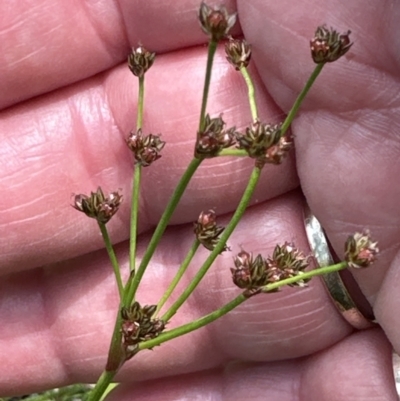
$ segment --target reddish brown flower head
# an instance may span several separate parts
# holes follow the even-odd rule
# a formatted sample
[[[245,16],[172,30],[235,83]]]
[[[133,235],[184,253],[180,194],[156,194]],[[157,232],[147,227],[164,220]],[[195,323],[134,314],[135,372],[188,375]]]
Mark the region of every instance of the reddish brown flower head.
[[[250,61],[251,57],[251,46],[243,39],[236,39],[230,38],[228,42],[226,43],[225,47],[225,51],[227,56],[227,60],[234,66],[237,71],[244,67],[247,67]]]
[[[234,25],[236,21],[236,13],[229,14],[224,6],[215,7],[211,7],[206,4],[202,2],[199,9],[199,14],[198,16],[202,30],[214,41],[218,41],[222,39],[227,36],[229,32]]]
[[[241,251],[234,259],[235,268],[231,268],[232,277],[234,284],[240,288],[249,290],[254,292],[268,283],[267,267],[268,267],[267,261],[260,255],[258,255],[254,258],[252,253],[249,253],[245,251]]]
[[[155,53],[150,52],[141,45],[136,48],[136,49],[132,48],[132,52],[128,55],[128,66],[131,71],[135,76],[139,77],[143,77],[147,70],[153,65],[155,57]]]
[[[306,256],[292,244],[286,242],[282,245],[276,245],[272,257],[268,258],[267,262],[268,264],[268,279],[269,283],[272,283],[296,276],[302,275],[309,264],[309,257]],[[301,280],[293,284],[289,286],[304,286],[308,280]]]
[[[358,268],[368,267],[370,265],[376,260],[376,257],[379,252],[379,250],[377,246],[377,242],[373,242],[370,237],[370,234],[368,230],[366,230],[362,233],[356,233],[353,235],[349,236],[345,244],[345,259],[348,263],[349,267]]]
[[[161,157],[160,152],[163,148],[165,146],[165,142],[160,139],[160,136],[151,134],[144,136],[141,129],[137,131],[132,131],[126,141],[128,146],[133,153],[135,158],[136,162],[144,167],[148,166]]]
[[[310,42],[310,46],[312,57],[315,63],[333,62],[345,55],[352,45],[349,38],[351,32],[349,31],[343,34],[339,33],[332,28],[329,29],[324,25],[317,27],[314,38]]]
[[[113,216],[117,212],[122,201],[122,195],[118,191],[110,193],[108,196],[105,196],[101,188],[99,186],[96,192],[91,192],[90,196],[82,194],[75,195],[74,200],[73,207],[77,210],[84,213],[89,217],[96,219],[100,223],[106,224]]]
[[[286,242],[282,245],[276,245],[272,256],[266,259],[259,254],[254,258],[252,254],[244,251],[240,252],[234,259],[235,268],[231,268],[232,277],[233,281],[239,288],[246,289],[246,293],[250,296],[262,291],[269,292],[274,292],[280,289],[267,290],[266,286],[292,277],[304,275],[304,270],[309,266],[309,257],[304,256],[302,252],[296,248],[291,244]],[[291,286],[304,286],[308,280],[302,279],[293,284],[288,284]]]
[[[204,129],[200,132],[198,132],[198,137],[195,149],[195,156],[201,158],[211,158],[217,156],[222,149],[232,146],[235,141],[236,132],[235,131],[235,126],[227,130],[224,129],[225,123],[221,116],[211,119],[208,113],[205,117]]]
[[[156,305],[147,305],[143,307],[137,302],[134,302],[130,308],[122,308],[121,311],[122,322],[121,326],[122,342],[123,348],[125,352],[125,360],[130,359],[137,351],[137,347],[139,343],[156,337],[165,329],[165,322],[159,319],[153,319],[152,317],[156,309]]]
[[[200,214],[196,224],[200,227],[201,227],[201,230],[205,230],[214,228],[216,225],[216,216],[215,211],[211,210],[207,212],[202,211]]]
[[[257,119],[251,126],[247,128],[244,134],[237,134],[236,138],[239,149],[244,149],[252,158],[256,159],[256,165],[261,168],[267,163],[280,164],[285,157],[292,146],[292,142],[285,136],[282,136],[281,131],[281,124],[266,124],[262,123]]]
[[[282,163],[282,162],[287,156],[289,152],[293,146],[293,141],[286,135],[281,137],[278,143],[274,145],[267,149],[265,156],[258,159],[259,167],[262,168],[265,163],[268,163],[278,165]]]
[[[216,214],[212,209],[207,212],[201,212],[198,219],[194,224],[194,232],[198,241],[208,250],[212,251],[220,240],[220,236],[224,229],[224,227],[217,225],[216,220]],[[225,245],[223,251],[228,249]]]

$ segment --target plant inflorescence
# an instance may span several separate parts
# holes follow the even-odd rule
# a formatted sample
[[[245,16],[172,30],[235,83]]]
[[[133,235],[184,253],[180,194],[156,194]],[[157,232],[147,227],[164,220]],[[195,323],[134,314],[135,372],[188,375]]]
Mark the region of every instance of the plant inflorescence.
[[[100,187],[89,195],[79,194],[74,197],[73,207],[98,222],[114,271],[120,298],[116,321],[105,369],[90,396],[91,401],[99,400],[116,374],[126,362],[143,350],[155,348],[163,343],[198,329],[216,320],[255,295],[275,292],[285,285],[304,287],[312,277],[351,267],[366,267],[373,262],[378,251],[376,243],[371,240],[367,231],[349,236],[345,246],[345,260],[334,265],[308,270],[312,256],[305,254],[292,243],[277,244],[271,256],[255,255],[249,250],[242,249],[233,259],[230,269],[233,282],[238,288],[238,297],[205,316],[169,330],[168,326],[176,313],[196,288],[219,255],[230,250],[226,243],[246,211],[263,169],[268,164],[281,165],[294,145],[288,130],[301,104],[318,75],[326,64],[337,60],[349,51],[351,44],[348,32],[342,34],[324,26],[318,27],[310,44],[312,59],[317,65],[294,103],[285,120],[278,124],[273,124],[263,121],[259,118],[253,83],[248,70],[252,52],[251,45],[243,39],[232,38],[229,33],[236,21],[236,14],[230,14],[224,6],[210,7],[203,2],[200,6],[198,16],[201,28],[208,37],[208,55],[199,121],[193,157],[171,197],[138,266],[136,250],[141,169],[150,167],[161,158],[164,146],[168,146],[159,135],[143,133],[144,87],[145,78],[155,59],[155,55],[140,44],[128,57],[128,67],[139,82],[137,124],[127,137],[126,143],[134,158],[133,189],[131,200],[130,271],[128,281],[123,282],[118,262],[106,226],[118,210],[123,197],[118,190],[106,195]],[[216,212],[212,210],[199,211],[199,216],[193,227],[193,243],[171,283],[156,305],[143,305],[137,298],[137,289],[174,211],[193,176],[204,160],[227,155],[252,158],[254,162],[254,167],[243,195],[229,222],[225,227],[218,225]],[[207,109],[207,105],[214,55],[220,41],[224,42],[227,61],[242,75],[248,87],[250,111],[249,125],[242,133],[234,127],[227,127],[221,115],[213,117]],[[206,248],[210,252],[203,264],[186,288],[165,311],[165,305],[200,247]]]

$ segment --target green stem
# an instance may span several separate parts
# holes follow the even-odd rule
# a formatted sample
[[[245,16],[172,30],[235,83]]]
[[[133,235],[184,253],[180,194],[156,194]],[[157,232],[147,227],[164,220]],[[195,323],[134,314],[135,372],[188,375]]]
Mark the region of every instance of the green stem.
[[[223,250],[227,241],[242,217],[250,201],[252,195],[259,179],[262,170],[255,166],[251,175],[247,186],[237,208],[230,221],[222,233],[219,241],[198,272],[188,286],[177,300],[165,314],[163,315],[162,320],[167,321],[173,316],[194,290],[207,272],[217,257]]]
[[[92,391],[89,396],[88,401],[99,401],[104,393],[107,389],[109,385],[112,381],[116,373],[115,371],[104,371],[101,375]]]
[[[102,396],[100,400],[100,401],[104,401],[110,392],[112,392],[118,385],[119,387],[119,383],[110,383],[105,391]]]
[[[306,84],[301,92],[298,96],[290,111],[281,127],[281,135],[283,136],[289,127],[293,120],[301,104],[318,76],[322,70],[325,64],[320,62],[315,68],[308,80]]]
[[[125,293],[125,307],[131,304],[135,296],[138,287],[144,273],[168,224],[189,182],[202,161],[201,159],[193,158],[180,180],[165,209],[155,230],[138,269],[132,280],[130,280]]]
[[[255,92],[254,85],[246,67],[243,67],[239,69],[243,76],[248,88],[248,95],[253,122],[254,121],[258,119],[257,103],[256,105]]]
[[[214,321],[223,316],[235,308],[249,298],[243,293],[219,309],[201,318],[187,324],[183,325],[164,333],[153,339],[140,343],[139,348],[140,350],[152,348],[163,343],[198,329]],[[311,278],[315,276],[326,274],[345,269],[348,266],[346,262],[342,262],[335,265],[320,268],[312,270],[301,275],[297,276],[268,285],[263,288],[263,292],[268,292],[288,284],[292,284],[305,279]]]
[[[279,281],[275,283],[267,285],[263,287],[262,292],[269,292],[279,288],[286,285],[293,284],[299,281],[304,280],[310,279],[315,276],[323,275],[342,270],[348,267],[348,263],[344,261],[333,265],[322,267],[312,270],[303,273],[303,274]]]
[[[131,274],[135,274],[135,265],[136,258],[137,238],[138,217],[139,205],[140,184],[141,176],[141,170],[142,166],[139,164],[135,164],[134,179],[132,190],[130,233],[130,256],[129,260],[130,270]],[[137,112],[137,125],[136,127],[137,131],[141,129],[143,124],[144,96],[144,75],[139,77],[138,109]]]
[[[242,294],[240,295],[219,309],[201,318],[161,334],[157,337],[153,339],[145,341],[139,344],[139,349],[141,350],[148,349],[161,344],[165,342],[181,336],[196,330],[216,320],[226,314],[249,298]]]
[[[144,98],[144,75],[140,77],[139,78],[139,87],[138,102],[137,121],[137,130],[141,129],[143,124],[143,118]]]
[[[124,289],[121,276],[119,264],[112,245],[105,223],[98,222],[99,227],[111,262],[116,280],[120,299],[121,300],[123,299],[123,295]]]
[[[234,299],[219,309],[201,318],[166,332],[153,339],[145,341],[139,344],[139,350],[150,349],[165,342],[189,333],[215,321],[229,312],[241,304],[249,298],[242,293]],[[293,284],[304,279],[309,279],[315,276],[327,274],[347,268],[348,266],[347,262],[341,262],[337,264],[312,270],[304,273],[304,274],[287,279],[265,286],[262,291],[267,293],[273,290],[289,284]],[[104,371],[100,377],[89,397],[89,401],[99,401],[116,374],[116,371]]]
[[[244,157],[248,157],[248,153],[245,150],[232,148],[228,148],[226,149],[222,149],[218,154],[218,156],[231,156]]]
[[[134,179],[132,191],[131,215],[130,234],[130,271],[133,276],[135,273],[136,249],[137,247],[137,236],[138,222],[139,202],[140,186],[141,176],[141,172],[142,166],[136,163],[134,173]]]
[[[205,117],[207,105],[209,90],[211,80],[212,68],[215,53],[217,48],[218,42],[211,40],[208,46],[208,55],[207,60],[205,80],[203,90],[202,102],[200,115],[199,128],[198,132],[203,131],[204,127]]]
[[[137,227],[137,213],[134,212],[135,208],[138,212],[138,204],[140,177],[140,169],[136,168],[133,189],[135,191],[132,196],[131,235],[130,254],[130,261],[131,275],[126,287],[123,300],[123,305],[128,306],[131,304],[135,296],[138,286],[162,236],[187,186],[195,172],[203,160],[194,158],[190,163],[178,184],[155,230],[137,271],[135,273],[135,262]],[[104,392],[106,388],[119,368],[120,358],[120,349],[121,335],[120,331],[121,321],[120,314],[118,313],[111,344],[109,354],[106,370],[100,378],[96,385],[95,390],[99,387],[98,393]],[[209,47],[206,73],[199,127],[203,127],[211,77],[211,72],[213,60],[217,46],[216,42],[211,41]],[[143,112],[144,86],[144,80],[143,77],[139,79],[139,97],[138,106],[137,129],[142,128]],[[96,401],[100,398],[91,398],[90,401]]]
[[[110,372],[114,371],[115,372],[119,369],[122,363],[123,359],[123,355],[121,345],[122,338],[121,329],[122,320],[120,311],[121,311],[122,304],[120,304],[118,310],[116,321],[115,323],[108,354],[108,356],[105,370]]]
[[[107,361],[106,365],[105,370],[102,375],[103,375],[109,380],[108,383],[101,383],[103,384],[96,383],[96,388],[99,384],[99,386],[107,386],[112,380],[120,368],[123,364],[124,360],[124,355],[121,344],[122,342],[122,335],[121,331],[122,319],[120,311],[123,305],[121,303],[118,308],[118,311],[109,349]],[[101,376],[99,380],[100,382]]]
[[[200,243],[196,238],[192,246],[186,256],[171,283],[158,303],[157,308],[154,314],[155,318],[164,305],[165,303],[172,293],[181,279],[183,275],[186,271],[195,254],[200,246]]]

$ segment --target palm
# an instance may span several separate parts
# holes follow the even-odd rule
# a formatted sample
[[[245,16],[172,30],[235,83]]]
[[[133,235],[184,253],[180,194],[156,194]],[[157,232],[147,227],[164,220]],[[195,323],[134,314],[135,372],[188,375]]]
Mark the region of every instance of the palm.
[[[162,160],[144,172],[139,250],[147,243],[146,230],[154,226],[179,176],[191,157],[205,61],[202,33],[192,25],[198,2],[121,2],[118,7],[109,2],[83,3],[74,7],[64,2],[43,2],[40,13],[24,4],[0,12],[3,81],[0,122],[2,178],[0,261],[2,268],[0,350],[8,362],[0,366],[0,393],[24,392],[72,381],[95,380],[103,366],[118,299],[111,272],[96,226],[67,205],[72,192],[86,192],[98,186],[130,192],[132,164],[122,139],[134,124],[136,85],[128,70],[121,65],[130,46],[140,41],[160,54],[146,81],[145,129],[162,133],[167,143]],[[253,47],[258,75],[260,113],[263,119],[279,119],[290,106],[313,67],[307,52],[307,41],[317,24],[329,22],[341,29],[353,28],[353,58],[326,67],[292,128],[296,138],[297,171],[293,160],[287,160],[281,168],[266,168],[253,206],[230,243],[234,250],[241,247],[256,252],[269,253],[276,241],[293,240],[303,249],[307,249],[302,226],[302,202],[297,175],[310,206],[321,220],[338,252],[347,233],[368,226],[379,240],[383,256],[374,268],[356,277],[376,309],[376,315],[396,348],[399,321],[389,311],[396,306],[396,240],[400,232],[398,197],[399,187],[388,180],[400,169],[395,135],[398,62],[393,23],[382,26],[377,14],[395,19],[397,4],[377,2],[369,7],[356,0],[347,5],[306,1],[296,7],[288,0],[278,6],[259,0],[237,2],[243,32]],[[287,290],[273,296],[257,297],[224,319],[188,337],[140,357],[121,374],[125,381],[155,378],[182,373],[204,371],[181,378],[157,379],[150,387],[121,388],[120,397],[140,399],[142,392],[154,391],[153,399],[176,399],[189,391],[241,400],[243,388],[262,399],[312,399],[312,390],[321,399],[344,399],[350,389],[361,398],[372,375],[383,399],[394,397],[389,374],[390,347],[379,329],[348,336],[352,332],[335,310],[319,282],[315,279],[307,290]],[[208,162],[198,173],[173,220],[182,225],[171,227],[143,284],[141,300],[155,303],[191,242],[187,234],[192,220],[203,209],[215,207],[220,215],[233,210],[245,186],[252,164],[245,160]],[[250,120],[243,83],[218,54],[208,110],[241,128]],[[236,294],[228,275],[232,255],[225,254],[184,309],[182,319],[187,320],[216,308]],[[123,261],[127,258],[128,202],[109,226]],[[222,373],[223,367],[234,358],[248,361]],[[30,32],[29,44],[20,39]]]

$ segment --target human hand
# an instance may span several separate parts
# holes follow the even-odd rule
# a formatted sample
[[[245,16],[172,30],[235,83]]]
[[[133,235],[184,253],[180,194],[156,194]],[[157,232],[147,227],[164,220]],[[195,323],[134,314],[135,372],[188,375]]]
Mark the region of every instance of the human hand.
[[[130,193],[132,162],[123,140],[134,124],[136,89],[134,80],[123,62],[130,47],[139,41],[159,55],[146,80],[145,130],[162,133],[167,143],[160,161],[144,172],[139,247],[143,251],[149,236],[145,233],[155,225],[172,190],[192,155],[205,64],[204,37],[193,22],[198,2],[120,1],[118,5],[108,2],[88,2],[74,5],[64,2],[21,2],[0,12],[2,39],[1,141],[0,262],[1,269],[0,348],[0,394],[22,393],[76,381],[95,381],[103,368],[118,301],[112,272],[96,225],[69,207],[71,193],[87,192],[99,186],[111,190],[121,187],[125,195]],[[295,5],[288,0],[276,4],[249,0],[237,3],[242,30],[253,49],[261,118],[281,120],[313,68],[307,44],[316,26],[324,22],[341,30],[352,29],[355,44],[346,58],[326,68],[312,90],[292,128],[296,144],[296,156],[279,167],[266,166],[254,203],[230,242],[230,247],[268,254],[277,242],[292,241],[307,251],[302,215],[303,203],[299,185],[340,256],[347,234],[369,227],[383,252],[373,268],[354,273],[363,291],[374,307],[375,315],[396,350],[400,351],[397,311],[399,213],[398,186],[389,179],[400,171],[396,130],[400,117],[396,115],[398,64],[395,22],[399,12],[396,4],[367,4],[360,1],[323,3],[310,0]],[[380,328],[354,334],[335,309],[320,281],[314,279],[307,289],[285,289],[279,294],[257,296],[213,325],[138,356],[120,374],[123,384],[114,399],[179,399],[191,396],[285,400],[327,400],[359,398],[396,399],[391,371],[391,347]],[[191,241],[188,228],[202,209],[215,208],[220,215],[233,211],[247,181],[252,161],[219,159],[208,163],[197,173],[144,280],[139,297],[142,303],[153,303],[159,298]],[[242,129],[250,120],[244,85],[219,52],[214,69],[209,111]],[[213,310],[238,294],[230,279],[231,253],[222,254],[207,278],[177,317],[184,322]],[[127,260],[128,201],[108,226],[122,260]]]

